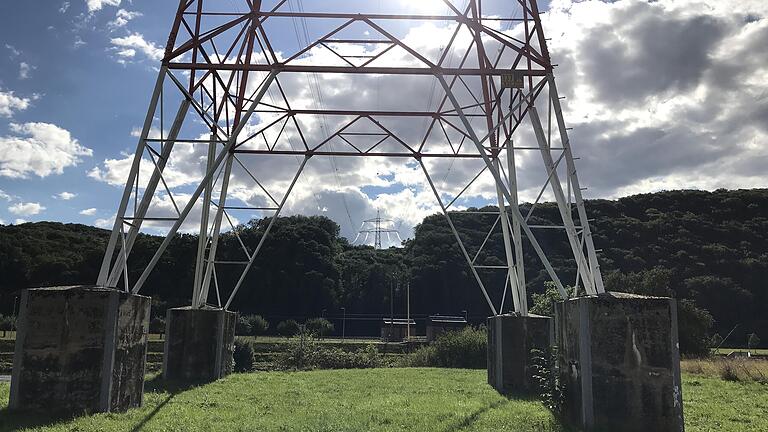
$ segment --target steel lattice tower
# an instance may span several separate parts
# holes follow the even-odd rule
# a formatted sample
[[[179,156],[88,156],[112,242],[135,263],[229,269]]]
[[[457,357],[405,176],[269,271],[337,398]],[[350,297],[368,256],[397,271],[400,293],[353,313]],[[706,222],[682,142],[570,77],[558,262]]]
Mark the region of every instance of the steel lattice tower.
[[[365,245],[370,234],[374,234],[374,249],[381,249],[382,247],[381,239],[383,234],[387,235],[387,239],[391,241],[390,235],[394,234],[402,243],[402,240],[397,229],[393,228],[394,221],[390,219],[381,218],[380,211],[378,210],[375,218],[364,220],[358,233],[352,243],[355,244],[361,235],[365,234],[363,241]]]
[[[337,171],[336,159],[361,157],[410,160],[423,174],[493,315],[499,314],[509,291],[514,310],[525,316],[528,312],[523,249],[531,247],[564,298],[568,294],[537,238],[537,229],[557,229],[567,238],[575,268],[575,284],[591,294],[604,292],[603,284],[555,79],[536,0],[511,0],[494,9],[482,0],[443,0],[446,14],[431,15],[400,11],[370,12],[365,2],[350,3],[355,10],[304,10],[301,2],[246,0],[180,0],[97,283],[139,293],[175,234],[196,224],[200,233],[191,303],[198,308],[209,302],[209,290],[214,287],[218,307],[229,308],[308,162],[329,159]],[[397,79],[418,87],[431,85],[438,95],[427,109],[413,109],[413,96],[392,85],[385,90],[395,106],[371,106],[362,95],[353,103],[334,107],[325,85],[340,77],[367,83]],[[455,227],[457,202],[468,189],[485,185],[495,189],[495,221],[482,245],[470,246]],[[257,245],[250,249],[241,241],[243,260],[234,262],[216,259],[222,224],[233,225],[231,213],[245,210],[270,218]],[[542,160],[540,193],[530,210],[522,215],[518,205],[517,161],[538,154]],[[137,278],[129,280],[126,265],[140,230],[149,227],[169,226],[167,235]],[[203,175],[190,187],[175,185],[168,172],[188,148],[201,149],[206,162]],[[547,190],[556,203],[562,222],[554,227],[529,224],[529,219]],[[434,180],[445,161],[465,163],[463,187],[449,187]],[[504,265],[482,263],[486,242],[500,229],[503,235]],[[403,27],[433,26],[435,40],[445,34],[438,51],[406,36]],[[233,287],[219,286],[216,268],[238,265],[240,275]],[[298,27],[296,49],[278,43],[274,35],[292,26]],[[488,287],[480,275],[488,271],[504,272],[504,286]],[[285,171],[272,168],[275,160],[294,162],[290,177],[272,178]],[[254,191],[252,197],[231,193],[229,189]],[[159,202],[172,213],[153,213]],[[309,88],[310,97],[296,88]]]

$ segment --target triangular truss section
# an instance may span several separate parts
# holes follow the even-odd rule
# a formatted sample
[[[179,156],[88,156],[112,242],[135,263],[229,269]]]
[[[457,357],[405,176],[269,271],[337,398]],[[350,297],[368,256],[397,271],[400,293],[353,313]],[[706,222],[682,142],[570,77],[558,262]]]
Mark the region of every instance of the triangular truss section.
[[[199,232],[191,305],[230,308],[270,231],[311,159],[327,158],[338,184],[345,166],[336,159],[348,157],[392,158],[409,161],[424,173],[424,185],[440,207],[493,315],[510,310],[525,315],[528,311],[523,249],[531,249],[564,297],[569,285],[595,295],[604,289],[551,62],[535,0],[514,0],[491,8],[478,0],[443,0],[443,13],[416,14],[403,2],[384,2],[381,10],[365,2],[354,3],[354,10],[336,10],[325,2],[238,0],[180,0],[98,279],[98,284],[139,292],[174,236],[181,231]],[[139,276],[129,277],[126,265],[139,231],[163,229],[166,236]],[[554,230],[567,238],[574,264],[572,272],[556,272],[536,236],[542,230]],[[467,207],[480,208],[488,230],[481,243],[462,234],[455,221],[468,216]],[[550,226],[534,225],[536,208],[544,197],[555,200],[562,222]],[[240,239],[237,227],[242,219],[260,217],[265,229],[255,246]],[[527,172],[534,159],[540,159],[541,184],[521,186],[517,165],[525,160]],[[222,256],[218,249],[222,237],[240,243],[237,256]],[[537,191],[535,201],[521,213],[518,191]],[[490,242],[502,242],[503,248],[490,248]]]

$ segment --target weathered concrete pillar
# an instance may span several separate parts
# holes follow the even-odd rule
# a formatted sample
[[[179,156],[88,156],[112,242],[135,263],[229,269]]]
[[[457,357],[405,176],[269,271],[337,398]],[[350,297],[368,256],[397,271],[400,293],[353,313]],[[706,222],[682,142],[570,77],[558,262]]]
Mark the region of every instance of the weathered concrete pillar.
[[[171,309],[167,310],[166,329],[166,339],[164,349],[163,372],[164,378],[192,382],[207,382],[216,380],[232,373],[235,329],[237,313],[218,309],[195,309],[188,307]]]
[[[620,293],[608,293],[603,295],[575,298],[556,304],[557,345],[561,378],[565,386],[564,413],[569,420],[587,430],[675,432],[684,430],[683,418],[676,304],[674,299],[642,296]]]
[[[142,405],[147,341],[151,302],[149,297],[134,295],[113,289],[93,286],[73,286],[29,289],[22,293],[13,365],[9,407],[13,409],[28,409],[74,413],[121,411]]]
[[[547,359],[550,354],[552,318],[537,315],[521,316],[509,314],[489,317],[487,321],[488,329],[487,359],[488,383],[501,393],[530,393],[536,389],[530,379],[532,375],[531,365],[531,350],[536,349],[541,351]]]

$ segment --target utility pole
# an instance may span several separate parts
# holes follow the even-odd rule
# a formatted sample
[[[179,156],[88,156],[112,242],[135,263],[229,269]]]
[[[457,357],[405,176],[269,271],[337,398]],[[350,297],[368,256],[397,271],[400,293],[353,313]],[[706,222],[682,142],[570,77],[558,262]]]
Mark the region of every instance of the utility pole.
[[[393,327],[394,321],[393,304],[393,294],[394,290],[393,289],[394,285],[393,276],[395,275],[391,275],[390,282],[390,330],[389,339],[393,338]]]
[[[407,339],[410,343],[411,334],[410,336],[410,281],[408,281],[407,286]]]
[[[382,218],[380,214],[380,210],[377,210],[377,214],[375,218],[364,220],[358,233],[352,243],[355,244],[362,234],[366,234],[361,244],[366,244],[368,240],[369,235],[373,233],[374,241],[374,249],[382,249],[382,234],[386,235],[388,240],[391,241],[391,235],[394,234],[401,243],[402,239],[399,234],[398,230],[394,228],[394,220]]]

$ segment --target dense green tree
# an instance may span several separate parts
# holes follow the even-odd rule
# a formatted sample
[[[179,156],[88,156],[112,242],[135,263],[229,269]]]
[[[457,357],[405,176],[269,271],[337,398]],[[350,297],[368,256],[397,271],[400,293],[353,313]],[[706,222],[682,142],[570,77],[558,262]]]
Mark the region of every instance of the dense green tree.
[[[736,329],[723,345],[739,345],[747,340],[747,332],[768,333],[768,289],[768,189],[725,191],[674,191],[637,195],[615,200],[593,200],[586,203],[607,289],[678,298],[681,348],[685,352],[701,351],[715,332],[725,335]],[[344,307],[348,314],[362,313],[388,315],[392,304],[397,315],[405,312],[405,288],[410,285],[412,315],[458,314],[465,310],[479,321],[490,310],[442,214],[425,217],[402,248],[382,250],[352,245],[339,235],[339,226],[324,216],[278,218],[231,307],[245,314],[259,314],[270,320],[304,319]],[[0,226],[0,313],[12,314],[20,288],[39,286],[94,283],[109,233],[105,230],[74,224],[42,222]],[[174,237],[141,292],[153,297],[153,317],[163,317],[167,308],[189,304],[198,237],[182,233]],[[471,255],[477,254],[477,263],[491,266],[505,263],[498,225],[481,252],[476,253],[496,218],[495,214],[453,213],[453,221]],[[561,230],[536,230],[537,237],[563,282],[575,281],[575,265],[567,242]],[[551,301],[545,283],[550,279],[530,247],[524,243],[529,302],[535,308]],[[139,235],[129,262],[128,277],[134,282],[162,239],[156,236]],[[253,220],[235,228],[249,253],[253,253],[269,223],[269,218]],[[219,259],[239,262],[245,258],[240,242],[231,232],[222,234]],[[561,218],[556,205],[541,202],[530,215],[530,224],[549,224]],[[216,267],[222,289],[233,286],[240,274],[238,266],[221,265]],[[502,286],[505,272],[490,270],[479,273],[486,287]],[[493,303],[499,305],[503,294],[497,289],[488,291]],[[207,302],[217,305],[216,295],[213,289]],[[521,210],[526,215],[533,206],[522,203]],[[507,297],[502,311],[510,311],[511,301]],[[467,210],[494,211],[494,207]],[[220,298],[226,299],[230,293],[223,291]]]

